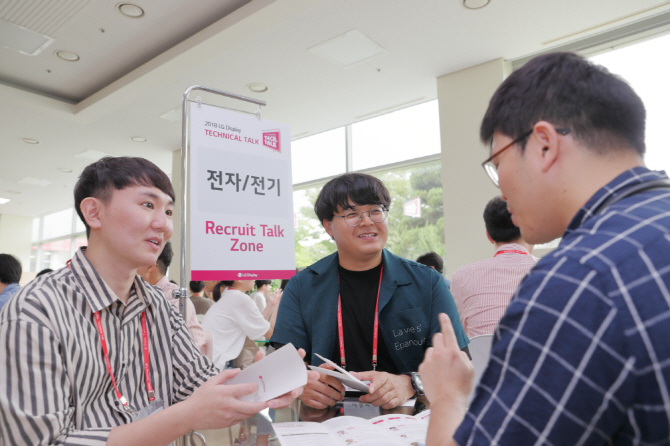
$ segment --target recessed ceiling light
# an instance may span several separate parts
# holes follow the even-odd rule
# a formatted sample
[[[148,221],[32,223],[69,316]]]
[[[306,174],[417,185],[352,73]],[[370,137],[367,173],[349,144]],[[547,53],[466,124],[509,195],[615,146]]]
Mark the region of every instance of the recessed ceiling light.
[[[59,51],[55,51],[54,54],[59,58],[65,61],[71,62],[75,62],[80,60],[80,56],[75,53],[69,51],[61,50]]]
[[[58,168],[59,171],[66,173],[71,173],[73,170],[69,168]]]
[[[135,136],[131,138],[132,141],[137,142],[147,142],[147,138],[139,136]]]
[[[489,4],[491,0],[463,0],[463,6],[467,9],[469,9],[474,10],[483,8]]]
[[[124,15],[131,18],[141,18],[144,14],[144,10],[140,7],[136,5],[128,3],[122,3],[117,5],[117,9]]]
[[[269,87],[266,85],[262,83],[251,83],[247,85],[247,89],[248,89],[253,92],[258,93],[263,93],[268,91]]]
[[[41,141],[31,138],[21,138],[20,140],[25,143],[30,144],[39,144],[40,142]]]
[[[17,190],[7,190],[7,192],[13,194],[17,195],[21,193],[21,191]]]
[[[9,199],[4,198],[0,198],[0,204],[4,204],[10,201]]]

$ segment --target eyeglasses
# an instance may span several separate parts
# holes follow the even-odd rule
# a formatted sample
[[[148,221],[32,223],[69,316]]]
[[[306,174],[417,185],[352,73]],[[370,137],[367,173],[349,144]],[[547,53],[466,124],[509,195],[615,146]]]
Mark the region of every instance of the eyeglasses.
[[[498,171],[497,166],[493,163],[493,159],[509,148],[517,144],[519,144],[533,133],[533,128],[529,131],[524,133],[520,136],[493,154],[482,163],[483,168],[489,177],[496,187],[499,187],[499,182]],[[555,128],[556,132],[562,135],[566,135],[570,133],[570,129],[559,128]]]
[[[361,223],[363,216],[367,213],[369,217],[372,221],[376,223],[380,223],[386,220],[388,212],[389,211],[382,206],[375,206],[368,211],[364,211],[350,210],[346,211],[345,215],[335,215],[332,217],[343,218],[345,223],[346,224],[351,227],[356,227]]]

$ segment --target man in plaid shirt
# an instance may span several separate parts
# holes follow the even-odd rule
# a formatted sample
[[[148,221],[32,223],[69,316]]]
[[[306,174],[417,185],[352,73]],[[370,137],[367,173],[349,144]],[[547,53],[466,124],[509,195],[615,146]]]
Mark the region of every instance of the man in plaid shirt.
[[[554,53],[536,57],[506,79],[494,94],[481,126],[481,140],[491,145],[491,157],[482,165],[500,190],[514,221],[526,242],[538,244],[562,237],[560,246],[541,260],[520,285],[495,334],[491,357],[469,409],[464,405],[472,385],[472,367],[456,346],[448,318],[441,317],[443,334],[437,334],[419,369],[432,410],[427,444],[494,445],[670,444],[670,183],[665,172],[654,172],[643,166],[645,111],[641,100],[624,81],[573,53]]]

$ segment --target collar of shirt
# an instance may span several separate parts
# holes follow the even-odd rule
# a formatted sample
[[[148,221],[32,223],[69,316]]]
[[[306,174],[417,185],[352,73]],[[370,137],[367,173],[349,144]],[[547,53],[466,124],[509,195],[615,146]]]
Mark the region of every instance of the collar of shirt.
[[[121,304],[120,300],[98,273],[85,255],[86,248],[82,247],[75,254],[70,263],[70,269],[78,285],[79,291],[84,294],[93,313],[108,307],[117,301]],[[150,306],[152,302],[148,295],[148,291],[145,286],[140,276],[136,275],[135,279],[128,302],[128,310],[133,309],[132,313],[140,312]],[[134,301],[138,301],[136,305]]]
[[[596,192],[578,212],[573,218],[567,228],[563,237],[582,226],[587,220],[593,216],[595,211],[599,205],[607,200],[611,197],[621,194],[631,187],[640,183],[668,178],[664,171],[652,171],[644,167],[636,167],[623,172],[609,183]]]
[[[380,293],[379,304],[379,309],[380,313],[389,301],[394,292],[397,287],[407,285],[412,283],[413,278],[402,265],[402,262],[412,262],[394,255],[386,249],[383,249],[382,254],[383,273],[382,286]],[[338,291],[340,286],[337,283],[337,276],[339,261],[338,253],[337,252],[306,268],[313,271],[318,275],[323,277],[324,286],[330,287],[334,285]],[[337,298],[336,292],[333,299]]]
[[[509,244],[504,244],[499,246],[496,251],[496,255],[498,252],[505,251],[522,251],[525,253],[530,254],[525,247],[519,244],[515,243],[507,243]],[[505,254],[500,254],[503,255]]]
[[[17,283],[14,283],[7,285],[0,294],[0,296],[7,295],[12,295],[16,293],[20,288],[20,285]]]
[[[161,289],[165,297],[170,300],[173,299],[172,294],[173,289],[179,289],[179,286],[174,284],[170,282],[168,276],[164,276],[153,286],[155,286]]]

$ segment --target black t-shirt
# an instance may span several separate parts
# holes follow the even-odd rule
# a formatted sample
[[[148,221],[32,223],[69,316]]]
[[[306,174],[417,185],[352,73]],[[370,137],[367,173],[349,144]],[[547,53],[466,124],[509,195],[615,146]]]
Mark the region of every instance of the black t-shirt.
[[[372,371],[372,349],[375,314],[382,263],[376,267],[366,271],[350,271],[338,266],[342,312],[346,367],[347,371]],[[400,373],[391,359],[380,327],[378,334],[378,362],[376,370],[396,374]],[[340,357],[339,334],[338,341],[330,359],[340,366]]]

